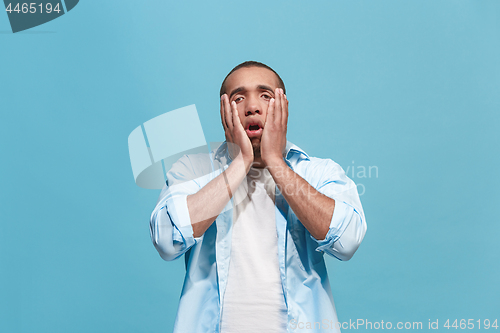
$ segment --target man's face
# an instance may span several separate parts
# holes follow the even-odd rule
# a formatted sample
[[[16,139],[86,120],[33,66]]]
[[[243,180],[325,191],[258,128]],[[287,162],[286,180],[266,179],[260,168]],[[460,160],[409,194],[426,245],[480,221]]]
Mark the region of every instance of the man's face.
[[[246,68],[241,68],[232,73],[227,79],[225,85],[226,91],[230,102],[235,101],[237,105],[238,115],[245,130],[252,143],[255,157],[260,157],[260,145],[262,133],[266,121],[269,102],[275,95],[275,90],[278,86],[278,78],[273,72],[265,68],[259,67],[248,67]]]

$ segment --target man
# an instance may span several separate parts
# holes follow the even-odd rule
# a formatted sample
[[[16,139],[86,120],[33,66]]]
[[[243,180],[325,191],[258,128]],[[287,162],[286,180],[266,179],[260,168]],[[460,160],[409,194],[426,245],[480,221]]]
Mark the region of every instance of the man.
[[[266,65],[256,62],[245,62],[235,67],[222,82],[220,109],[226,140],[223,144],[209,154],[184,155],[167,174],[167,181],[151,217],[150,229],[153,243],[164,260],[173,260],[185,254],[186,275],[173,332],[313,332],[327,329],[332,332],[338,331],[337,319],[323,255],[327,253],[341,260],[349,260],[357,249],[366,231],[366,222],[355,184],[345,174],[341,167],[331,160],[311,157],[298,147],[286,140],[288,112],[288,103],[283,82],[277,73]]]

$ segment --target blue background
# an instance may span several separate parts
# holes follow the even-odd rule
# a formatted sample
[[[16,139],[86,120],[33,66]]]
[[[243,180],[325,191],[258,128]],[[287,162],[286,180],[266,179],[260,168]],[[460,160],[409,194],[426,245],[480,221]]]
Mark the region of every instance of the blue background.
[[[231,1],[82,1],[69,13],[42,26],[13,35],[5,12],[0,14],[1,209],[0,214],[0,332],[171,332],[184,275],[183,261],[163,262],[149,239],[148,219],[160,192],[135,186],[128,154],[127,137],[134,128],[159,114],[195,103],[208,141],[224,140],[219,117],[218,89],[223,78],[232,67],[245,60],[263,61],[279,72],[285,82],[290,105],[288,139],[314,156],[332,158],[346,169],[355,167],[354,181],[363,185],[365,192],[361,197],[368,223],[366,238],[351,262],[327,260],[339,321],[357,320],[404,322],[439,320],[440,332],[446,319],[500,319],[500,255],[498,210],[500,121],[500,1],[375,0],[369,1]],[[357,177],[359,167],[377,166],[376,174]]]

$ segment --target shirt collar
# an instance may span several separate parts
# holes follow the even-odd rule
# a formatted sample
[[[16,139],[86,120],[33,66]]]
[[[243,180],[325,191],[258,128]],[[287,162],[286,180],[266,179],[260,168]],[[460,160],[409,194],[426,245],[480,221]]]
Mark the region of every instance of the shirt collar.
[[[231,161],[231,158],[230,158],[226,140],[225,142],[224,140],[215,150],[214,148],[214,159],[220,161],[224,160]]]
[[[289,141],[288,140],[286,145],[285,152],[286,150],[285,159],[289,161],[293,157],[297,156],[297,158],[302,158],[308,160],[310,159],[308,154],[303,150],[299,147]]]
[[[285,159],[289,161],[294,160],[298,160],[303,159],[310,160],[309,155],[302,149],[291,142],[287,141],[285,149]],[[221,157],[225,159],[229,162],[231,162],[231,158],[230,158],[227,146],[227,142],[225,141],[215,149],[214,158],[217,160],[221,160]]]

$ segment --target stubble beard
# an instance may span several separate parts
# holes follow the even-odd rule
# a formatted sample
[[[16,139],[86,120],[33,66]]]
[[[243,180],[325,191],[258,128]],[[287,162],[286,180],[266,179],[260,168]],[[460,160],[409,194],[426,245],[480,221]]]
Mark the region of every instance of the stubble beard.
[[[252,138],[251,141],[253,149],[254,157],[255,158],[260,158],[261,156],[260,144],[261,142],[260,138]]]

